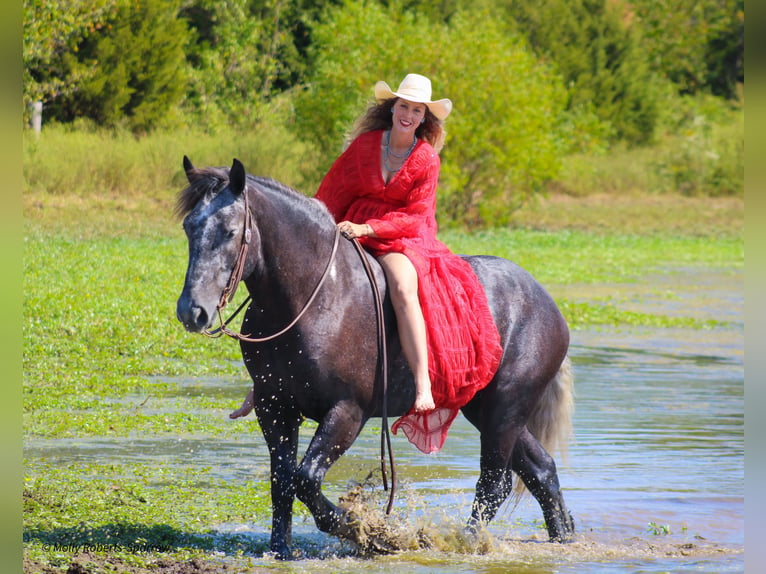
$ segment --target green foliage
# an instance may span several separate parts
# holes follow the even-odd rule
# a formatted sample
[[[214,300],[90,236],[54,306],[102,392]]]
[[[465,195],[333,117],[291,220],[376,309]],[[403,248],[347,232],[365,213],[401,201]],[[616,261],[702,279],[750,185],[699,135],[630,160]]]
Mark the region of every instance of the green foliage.
[[[642,26],[645,46],[649,64],[673,83],[682,94],[693,94],[706,91],[732,99],[737,96],[737,83],[744,82],[744,0],[633,0],[632,5]]]
[[[24,0],[24,104],[44,99],[45,137],[25,142],[25,179],[29,189],[86,194],[97,187],[115,197],[175,188],[179,177],[178,158],[186,152],[199,163],[225,165],[238,156],[252,173],[271,175],[307,193],[313,193],[355,119],[372,98],[372,85],[381,78],[394,85],[410,70],[431,76],[436,97],[451,97],[456,111],[448,120],[438,214],[442,225],[513,225],[519,206],[528,206],[541,190],[560,190],[582,196],[601,191],[678,192],[690,195],[741,196],[743,173],[743,110],[732,111],[706,91],[727,94],[744,78],[741,48],[744,8],[741,0],[689,0],[637,1],[630,4],[601,0],[516,0],[499,8],[496,0],[347,0],[202,0],[143,2],[136,0]],[[145,146],[132,144],[136,133],[148,139]],[[652,146],[636,147],[631,144],[648,141],[654,133]],[[697,92],[693,97],[678,97],[678,91]],[[113,136],[100,131],[101,125],[113,129]]]
[[[509,34],[487,14],[458,11],[447,25],[430,22],[422,13],[404,11],[397,3],[385,8],[374,2],[350,1],[328,13],[314,30],[316,67],[308,88],[296,96],[297,130],[314,138],[322,153],[321,170],[325,170],[337,155],[345,135],[372,95],[372,87],[377,80],[384,79],[395,87],[407,72],[418,72],[431,77],[435,98],[449,96],[456,107],[447,122],[448,143],[443,153],[440,216],[442,223],[467,219],[470,224],[500,224],[517,205],[557,173],[562,154],[567,148],[564,118],[565,91],[558,77],[546,66],[538,63],[520,38]]]
[[[71,75],[82,78],[77,89],[58,97],[48,109],[51,116],[62,121],[71,121],[79,117],[88,117],[101,125],[113,127],[124,125],[135,132],[146,132],[156,127],[177,123],[179,119],[176,114],[186,91],[185,52],[189,37],[189,32],[184,21],[177,18],[181,0],[159,0],[143,3],[136,0],[123,0],[108,18],[98,33],[83,39],[66,59]],[[90,72],[97,68],[98,73]]]
[[[81,42],[103,28],[108,18],[115,13],[121,0],[94,0],[87,2],[76,0],[24,0],[23,27],[23,63],[24,85],[23,100],[25,112],[33,101],[50,101],[58,97],[73,93],[80,82],[96,75],[97,67],[81,68],[75,72],[70,67],[71,54],[76,52]]]
[[[532,46],[539,55],[552,61],[563,77],[569,91],[568,109],[594,114],[614,127],[614,138],[634,144],[645,143],[652,140],[658,113],[657,83],[640,45],[640,27],[624,11],[624,3],[601,0],[512,0],[506,8],[520,33],[525,34]]]
[[[308,31],[302,20],[315,11],[310,1],[248,0],[233,0],[223,3],[216,0],[196,0],[186,5],[182,13],[195,33],[195,40],[188,53],[191,77],[185,108],[198,125],[214,129],[226,126],[251,127],[268,113],[267,105],[273,97],[292,86],[301,79],[308,64],[305,54]]]

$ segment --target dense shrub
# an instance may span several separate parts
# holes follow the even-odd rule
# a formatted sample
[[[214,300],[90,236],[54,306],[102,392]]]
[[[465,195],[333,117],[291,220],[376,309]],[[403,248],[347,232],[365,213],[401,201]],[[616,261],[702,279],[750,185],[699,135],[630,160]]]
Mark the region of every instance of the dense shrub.
[[[658,191],[680,193],[685,195],[740,196],[744,193],[744,111],[731,109],[720,100],[709,96],[682,97],[675,101],[674,112],[668,119],[668,130],[659,147],[663,151],[652,166],[660,182]]]
[[[623,145],[614,146],[606,155],[578,154],[567,157],[559,177],[548,188],[577,196],[605,193],[610,194],[680,194],[689,196],[742,197],[744,193],[744,109],[732,109],[721,100],[710,96],[687,96],[668,100],[656,145],[630,149]]]

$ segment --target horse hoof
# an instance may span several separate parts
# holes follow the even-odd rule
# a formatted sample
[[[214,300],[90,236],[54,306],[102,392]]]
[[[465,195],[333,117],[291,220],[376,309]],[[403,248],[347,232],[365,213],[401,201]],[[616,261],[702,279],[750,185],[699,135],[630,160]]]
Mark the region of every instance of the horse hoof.
[[[290,561],[294,559],[293,553],[289,546],[284,546],[276,547],[272,547],[268,554],[272,555],[276,560],[285,561]]]

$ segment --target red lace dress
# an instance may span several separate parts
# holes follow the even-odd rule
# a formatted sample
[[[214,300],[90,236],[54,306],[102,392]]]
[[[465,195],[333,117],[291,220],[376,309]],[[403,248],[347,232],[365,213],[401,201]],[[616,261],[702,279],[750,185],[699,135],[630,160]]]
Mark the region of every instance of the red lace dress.
[[[394,434],[401,428],[410,441],[426,454],[442,449],[450,426],[462,406],[472,399],[476,392],[487,385],[497,370],[502,353],[499,334],[490,313],[485,293],[470,265],[452,252],[438,239],[435,215],[436,193],[441,159],[429,143],[420,140],[402,167],[386,185],[383,179],[380,159],[382,131],[373,131],[358,136],[333,165],[323,180],[315,197],[327,206],[337,222],[345,220],[369,224],[377,236],[360,238],[362,245],[375,255],[391,252],[400,252],[408,256],[417,271],[420,302],[425,319],[428,344],[429,370],[436,410],[426,413],[410,412],[396,421],[392,428]]]

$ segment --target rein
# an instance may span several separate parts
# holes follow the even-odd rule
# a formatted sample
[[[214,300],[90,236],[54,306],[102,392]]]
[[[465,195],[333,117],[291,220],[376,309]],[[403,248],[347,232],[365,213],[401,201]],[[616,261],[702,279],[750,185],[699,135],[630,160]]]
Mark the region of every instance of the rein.
[[[350,239],[361,259],[363,266],[371,284],[374,296],[377,319],[378,351],[381,358],[382,382],[382,389],[383,397],[381,409],[382,426],[381,431],[381,468],[384,490],[388,490],[386,470],[385,452],[387,447],[391,469],[391,489],[385,514],[389,515],[392,509],[396,490],[396,471],[387,419],[388,366],[387,361],[387,351],[382,299],[371,267],[364,250],[357,239]]]
[[[340,233],[336,230],[333,247],[325,269],[320,279],[309,298],[295,318],[285,327],[279,331],[266,337],[256,338],[236,332],[228,328],[229,324],[253,298],[249,295],[228,319],[223,320],[222,312],[233,297],[242,278],[249,244],[252,234],[252,216],[249,206],[247,194],[245,190],[245,228],[240,249],[228,282],[223,291],[216,307],[216,311],[220,325],[214,331],[204,330],[203,334],[210,337],[216,338],[225,334],[240,341],[260,343],[269,341],[279,337],[295,326],[309,308],[318,294],[330,271],[336,256]]]
[[[247,256],[248,249],[252,236],[252,215],[249,205],[247,188],[244,192],[245,208],[245,227],[239,252],[229,279],[220,297],[216,310],[220,325],[212,331],[205,329],[202,333],[209,337],[217,338],[225,334],[230,337],[241,341],[259,343],[270,341],[284,334],[296,325],[314,301],[331,270],[338,248],[340,233],[336,228],[332,250],[325,269],[311,295],[298,315],[285,327],[272,335],[256,338],[236,332],[228,328],[229,324],[253,298],[250,294],[227,320],[223,320],[223,311],[235,294],[242,277]],[[381,410],[382,423],[381,436],[381,467],[384,490],[388,491],[388,485],[386,469],[386,448],[388,450],[391,473],[391,489],[385,514],[389,515],[392,509],[396,490],[396,471],[387,419],[388,372],[386,338],[382,299],[371,267],[364,250],[357,239],[346,238],[351,241],[360,257],[374,294],[377,322],[378,351],[381,358],[383,400]]]

